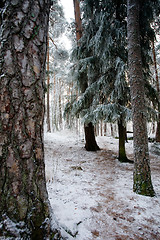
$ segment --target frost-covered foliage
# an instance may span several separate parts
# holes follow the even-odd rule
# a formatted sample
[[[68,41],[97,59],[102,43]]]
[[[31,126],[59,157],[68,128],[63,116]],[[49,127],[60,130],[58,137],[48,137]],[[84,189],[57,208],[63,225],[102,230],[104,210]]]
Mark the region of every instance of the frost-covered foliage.
[[[75,59],[74,72],[74,76],[77,81],[81,94],[78,100],[73,105],[73,113],[81,113],[85,122],[90,122],[88,121],[96,122],[102,119],[106,121],[114,122],[119,119],[121,115],[128,118],[131,116],[130,109],[126,107],[129,100],[129,90],[127,78],[127,60],[126,37],[126,6],[123,1],[93,1],[85,0],[82,5],[83,19],[83,35],[77,48],[73,50],[73,58]]]
[[[123,121],[127,121],[131,118],[130,103],[130,88],[128,80],[127,53],[127,45],[126,38],[127,32],[126,28],[127,22],[127,17],[126,0],[115,1],[107,0],[102,1],[98,0],[84,0],[81,5],[82,11],[83,34],[77,47],[73,49],[74,68],[73,75],[79,89],[80,95],[73,104],[71,102],[70,109],[73,114],[80,114],[83,118],[83,122],[96,122],[102,119],[107,122],[114,122],[122,117]],[[146,97],[148,100],[148,111],[150,108],[150,101],[154,101],[153,107],[157,102],[156,91],[151,87],[151,81],[152,77],[149,69],[152,61],[150,43],[154,38],[154,32],[150,25],[154,20],[153,16],[156,12],[157,4],[158,0],[153,1],[141,2],[140,24],[142,54],[144,79],[146,83]],[[150,116],[156,115],[156,111],[151,111]]]
[[[60,1],[58,0],[53,0],[52,3],[53,1],[52,5],[53,4],[51,9],[50,16],[50,30],[52,27],[52,32],[54,33],[54,37],[57,38],[65,31],[66,22],[65,21],[63,9],[61,5],[60,6]]]
[[[148,120],[154,120],[157,118],[158,114],[158,104],[159,99],[157,89],[155,78],[155,69],[153,72],[152,67],[154,65],[153,56],[153,44],[156,40],[158,36],[160,28],[159,24],[158,24],[160,20],[160,1],[158,0],[152,0],[154,1],[149,0],[144,3],[143,2],[141,3],[140,14],[140,19],[141,41],[142,55],[143,73],[145,82],[146,98],[148,113]],[[158,57],[157,60],[158,62]]]

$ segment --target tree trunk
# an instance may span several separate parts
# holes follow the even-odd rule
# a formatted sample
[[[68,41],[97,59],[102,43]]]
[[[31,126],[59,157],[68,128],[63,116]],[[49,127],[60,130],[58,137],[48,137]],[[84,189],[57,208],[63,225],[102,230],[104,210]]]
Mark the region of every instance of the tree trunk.
[[[80,10],[79,1],[77,0],[73,0],[74,6],[75,19],[76,29],[76,36],[77,42],[79,41],[82,36],[82,27],[81,14]]]
[[[100,124],[100,128],[101,136],[103,136],[103,121],[101,119]]]
[[[69,87],[67,89],[67,104],[69,102],[70,98],[70,84]],[[68,129],[69,127],[69,121],[70,123],[69,118],[69,113],[66,113],[66,124]]]
[[[156,86],[159,98],[159,102],[160,100],[160,92],[159,81],[157,67],[156,55],[155,51],[154,40],[152,43],[153,57],[155,72],[156,82]],[[156,135],[156,139],[155,137],[156,142],[160,142],[160,114],[159,112],[158,116],[157,123]],[[160,112],[160,104],[158,104],[158,109],[159,111]]]
[[[114,137],[114,135],[113,126],[111,122],[110,124],[111,132],[111,136]]]
[[[50,81],[49,68],[49,35],[48,33],[47,43],[48,47],[47,54],[47,132],[51,132],[50,121],[50,88],[49,90],[50,85]]]
[[[150,162],[149,157],[148,147],[147,124],[146,115],[147,115],[145,103],[144,88],[144,82],[142,70],[142,66],[141,51],[140,42],[139,19],[139,0],[127,0],[127,9],[128,21],[127,25],[128,37],[128,54],[129,74],[131,93],[132,112],[133,118],[133,127],[134,149],[134,156],[135,160],[134,165],[134,178],[133,191],[141,195],[154,196],[154,192],[151,180]]]
[[[85,138],[86,143],[85,146],[86,150],[91,151],[93,151],[100,150],[100,149],[97,144],[95,138],[95,134],[94,127],[92,123],[90,123],[86,126],[84,126]],[[79,2],[78,0],[73,0],[74,6],[75,19],[76,27],[76,35],[77,43],[79,46],[79,41],[82,36],[82,26],[81,13],[80,9]],[[88,84],[85,84],[83,87],[82,93],[84,93],[88,86]]]
[[[156,142],[159,142],[160,144],[160,115],[159,113],[157,123],[156,136]],[[160,109],[159,110],[160,112]]]
[[[108,135],[107,134],[107,123],[104,123],[104,136]]]
[[[58,106],[56,105],[58,105],[57,98],[56,89],[58,88],[57,84],[58,86],[57,82],[56,75],[54,71],[54,94],[53,92],[54,96],[53,99],[54,97],[54,106],[53,115],[54,113],[53,122],[53,129],[57,131],[58,129],[57,114],[57,110]]]
[[[97,144],[95,139],[94,128],[93,124],[90,122],[90,123],[84,126],[85,133],[85,137],[86,141],[85,147],[87,151],[95,151],[100,150],[99,146]]]
[[[123,123],[122,118],[118,121],[118,125],[119,141],[119,154],[118,158],[120,162],[125,162],[134,163],[128,159],[126,155],[125,147],[126,135],[126,128],[127,127],[123,126]]]
[[[51,236],[50,223],[49,219],[50,215],[50,209],[46,187],[45,178],[44,156],[43,133],[44,100],[45,67],[47,48],[47,37],[50,2],[49,0],[41,1],[33,1],[29,0],[19,1],[15,1],[5,0],[5,9],[2,9],[3,13],[0,37],[1,41],[0,50],[0,87],[1,91],[0,98],[0,107],[1,111],[0,120],[0,236],[10,237],[13,239],[47,239]]]
[[[62,89],[61,79],[59,79],[59,129],[62,130],[62,104],[61,100],[62,92],[61,87]]]

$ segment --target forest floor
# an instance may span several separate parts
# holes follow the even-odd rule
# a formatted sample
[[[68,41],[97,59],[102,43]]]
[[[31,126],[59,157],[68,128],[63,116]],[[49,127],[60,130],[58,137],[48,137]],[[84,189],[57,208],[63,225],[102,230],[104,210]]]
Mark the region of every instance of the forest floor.
[[[64,132],[50,133],[45,134],[45,151],[46,173],[47,185],[51,206],[53,210],[53,225],[57,224],[61,231],[63,237],[70,240],[74,239],[79,240],[151,240],[160,240],[160,156],[151,154],[150,157],[151,161],[152,181],[156,195],[152,198],[138,195],[132,192],[133,178],[133,164],[125,163],[120,163],[117,159],[118,140],[110,137],[98,137],[97,140],[101,150],[96,152],[87,152],[84,148],[84,143],[81,138],[69,132],[63,131]],[[133,141],[129,140],[126,144],[126,148],[129,158],[133,160]]]

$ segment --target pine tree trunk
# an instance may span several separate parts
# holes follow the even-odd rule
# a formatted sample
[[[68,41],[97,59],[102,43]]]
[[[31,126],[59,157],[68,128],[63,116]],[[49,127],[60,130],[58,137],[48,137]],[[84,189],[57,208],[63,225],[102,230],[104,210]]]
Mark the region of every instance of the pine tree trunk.
[[[111,135],[113,138],[114,134],[113,127],[112,123],[110,124],[111,130]]]
[[[61,83],[61,79],[59,79],[59,128],[61,131],[62,127],[62,107],[61,98],[62,94],[61,90],[62,84]]]
[[[123,126],[123,123],[122,118],[118,121],[118,125],[119,141],[119,154],[118,158],[120,162],[125,162],[134,163],[128,159],[126,155],[125,147],[126,135],[126,128],[127,127]]]
[[[82,27],[81,14],[80,10],[79,1],[77,0],[73,0],[74,6],[75,19],[76,27],[76,36],[77,42],[79,41],[82,36]]]
[[[53,112],[54,116],[53,119],[54,129],[58,130],[57,117],[57,104],[56,91],[57,87],[56,78],[55,71],[54,74],[54,114]]]
[[[143,195],[154,196],[154,192],[151,180],[150,162],[149,157],[148,147],[147,124],[146,115],[147,115],[146,111],[144,91],[144,82],[142,70],[141,50],[140,43],[139,18],[139,0],[127,0],[127,9],[128,21],[127,25],[128,35],[128,55],[129,71],[129,75],[131,91],[132,114],[133,116],[133,126],[134,148],[134,156],[135,160],[134,165],[134,178],[133,191],[139,194]]]
[[[94,128],[93,124],[90,122],[90,123],[84,126],[85,132],[85,136],[86,142],[85,147],[87,151],[95,151],[100,150],[99,146],[97,144],[95,139]]]
[[[101,135],[102,137],[103,135],[103,121],[101,119],[100,123]]]
[[[104,136],[108,135],[107,134],[107,123],[104,123]]]
[[[70,85],[67,90],[67,101],[68,99],[67,104],[69,102],[70,96]],[[69,114],[67,112],[66,116],[66,120],[67,128],[69,128]]]
[[[45,180],[43,134],[44,100],[45,66],[47,47],[47,37],[50,2],[49,0],[43,1],[33,1],[29,0],[19,1],[12,1],[6,0],[3,12],[0,37],[1,41],[0,50],[0,87],[1,91],[0,98],[0,107],[1,111],[0,120],[0,227],[0,236],[10,237],[13,239],[48,239],[51,233],[49,219],[50,215],[48,198]]]

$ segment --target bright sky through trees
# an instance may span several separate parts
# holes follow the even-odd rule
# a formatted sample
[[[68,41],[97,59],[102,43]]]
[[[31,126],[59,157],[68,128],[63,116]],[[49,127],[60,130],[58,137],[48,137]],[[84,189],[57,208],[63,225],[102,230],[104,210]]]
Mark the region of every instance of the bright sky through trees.
[[[64,8],[64,11],[66,19],[70,22],[74,17],[74,11],[73,4],[73,0],[60,0]]]
[[[73,0],[60,0],[61,3],[64,11],[65,17],[66,19],[69,23],[74,21],[74,13]],[[66,41],[65,42],[65,48],[68,50],[72,49],[71,48],[71,43],[69,39],[68,38],[64,32],[62,39],[61,37],[62,42]]]

